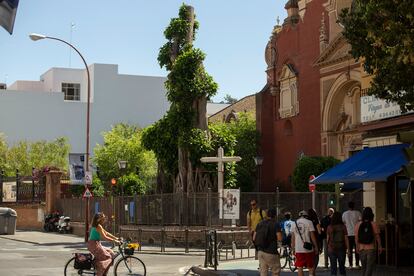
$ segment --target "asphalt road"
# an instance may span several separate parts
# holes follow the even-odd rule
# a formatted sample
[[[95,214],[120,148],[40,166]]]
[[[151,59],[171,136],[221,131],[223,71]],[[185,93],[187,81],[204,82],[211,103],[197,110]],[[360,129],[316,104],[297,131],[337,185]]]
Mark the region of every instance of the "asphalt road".
[[[82,243],[59,244],[55,243],[34,244],[27,242],[23,242],[5,239],[0,238],[0,276],[24,276],[63,275],[64,266],[68,259],[72,257],[72,253],[83,251],[78,248],[84,247]],[[143,260],[147,267],[148,275],[183,275],[185,267],[195,264],[200,264],[204,261],[202,256],[163,255],[147,254],[139,254],[138,256]],[[114,275],[111,268],[109,275]]]

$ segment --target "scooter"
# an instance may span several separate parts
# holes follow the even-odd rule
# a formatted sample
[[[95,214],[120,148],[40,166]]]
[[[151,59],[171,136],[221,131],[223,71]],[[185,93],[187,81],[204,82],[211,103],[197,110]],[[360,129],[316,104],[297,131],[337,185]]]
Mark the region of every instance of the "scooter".
[[[59,219],[57,227],[58,232],[61,233],[68,233],[72,230],[71,228],[70,221],[71,221],[70,217],[66,216],[60,216]]]
[[[44,231],[49,232],[57,231],[58,224],[59,218],[59,214],[57,211],[53,213],[46,215],[43,227]]]

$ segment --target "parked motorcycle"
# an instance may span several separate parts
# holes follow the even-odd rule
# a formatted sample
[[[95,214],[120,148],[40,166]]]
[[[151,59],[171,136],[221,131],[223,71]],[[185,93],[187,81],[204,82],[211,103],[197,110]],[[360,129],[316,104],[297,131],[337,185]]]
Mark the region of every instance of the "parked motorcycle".
[[[56,212],[46,215],[45,218],[43,227],[44,231],[49,232],[57,231],[58,227],[59,217],[59,212],[56,211]]]
[[[71,229],[70,220],[71,220],[70,217],[61,215],[59,218],[57,229],[59,233],[70,233]]]

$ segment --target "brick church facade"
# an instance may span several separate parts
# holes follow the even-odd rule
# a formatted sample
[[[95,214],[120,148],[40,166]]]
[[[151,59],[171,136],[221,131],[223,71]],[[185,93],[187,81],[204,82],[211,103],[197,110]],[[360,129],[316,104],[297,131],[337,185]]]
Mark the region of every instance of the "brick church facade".
[[[319,41],[321,22],[321,18],[328,20],[321,0],[309,1],[288,1],[285,6],[288,16],[281,26],[276,25],[273,30],[272,35],[266,47],[265,56],[267,67],[267,83],[265,87],[258,95],[257,127],[261,135],[261,146],[259,152],[263,157],[261,184],[262,191],[274,191],[277,185],[283,191],[291,191],[290,177],[297,159],[303,155],[316,156],[321,155],[321,130],[319,69],[313,65],[320,53],[320,45]]]
[[[338,22],[338,15],[342,9],[351,6],[352,0],[289,0],[286,4],[287,16],[282,25],[275,26],[265,51],[267,82],[261,92],[257,94],[257,127],[261,135],[261,143],[258,154],[263,157],[261,172],[261,191],[274,191],[277,185],[282,191],[293,191],[291,176],[297,161],[302,156],[332,156],[340,160],[344,160],[365,148],[396,144],[396,134],[400,131],[414,129],[414,113],[401,114],[399,107],[367,95],[366,92],[370,86],[371,77],[363,71],[361,63],[353,58],[350,54],[351,47],[342,34],[342,27]]]

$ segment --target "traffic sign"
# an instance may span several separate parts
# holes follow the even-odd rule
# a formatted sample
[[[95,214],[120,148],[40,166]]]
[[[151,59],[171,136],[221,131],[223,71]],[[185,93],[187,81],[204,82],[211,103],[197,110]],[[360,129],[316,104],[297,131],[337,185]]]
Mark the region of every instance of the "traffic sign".
[[[309,182],[308,187],[309,185],[309,190],[310,192],[314,192],[316,188],[316,184],[311,183],[312,180],[316,178],[314,177],[316,176],[312,175],[309,177]]]
[[[86,171],[85,174],[85,184],[88,185],[92,185],[92,171]]]
[[[89,188],[86,187],[86,188],[83,194],[83,198],[89,198],[93,196],[89,189]]]

